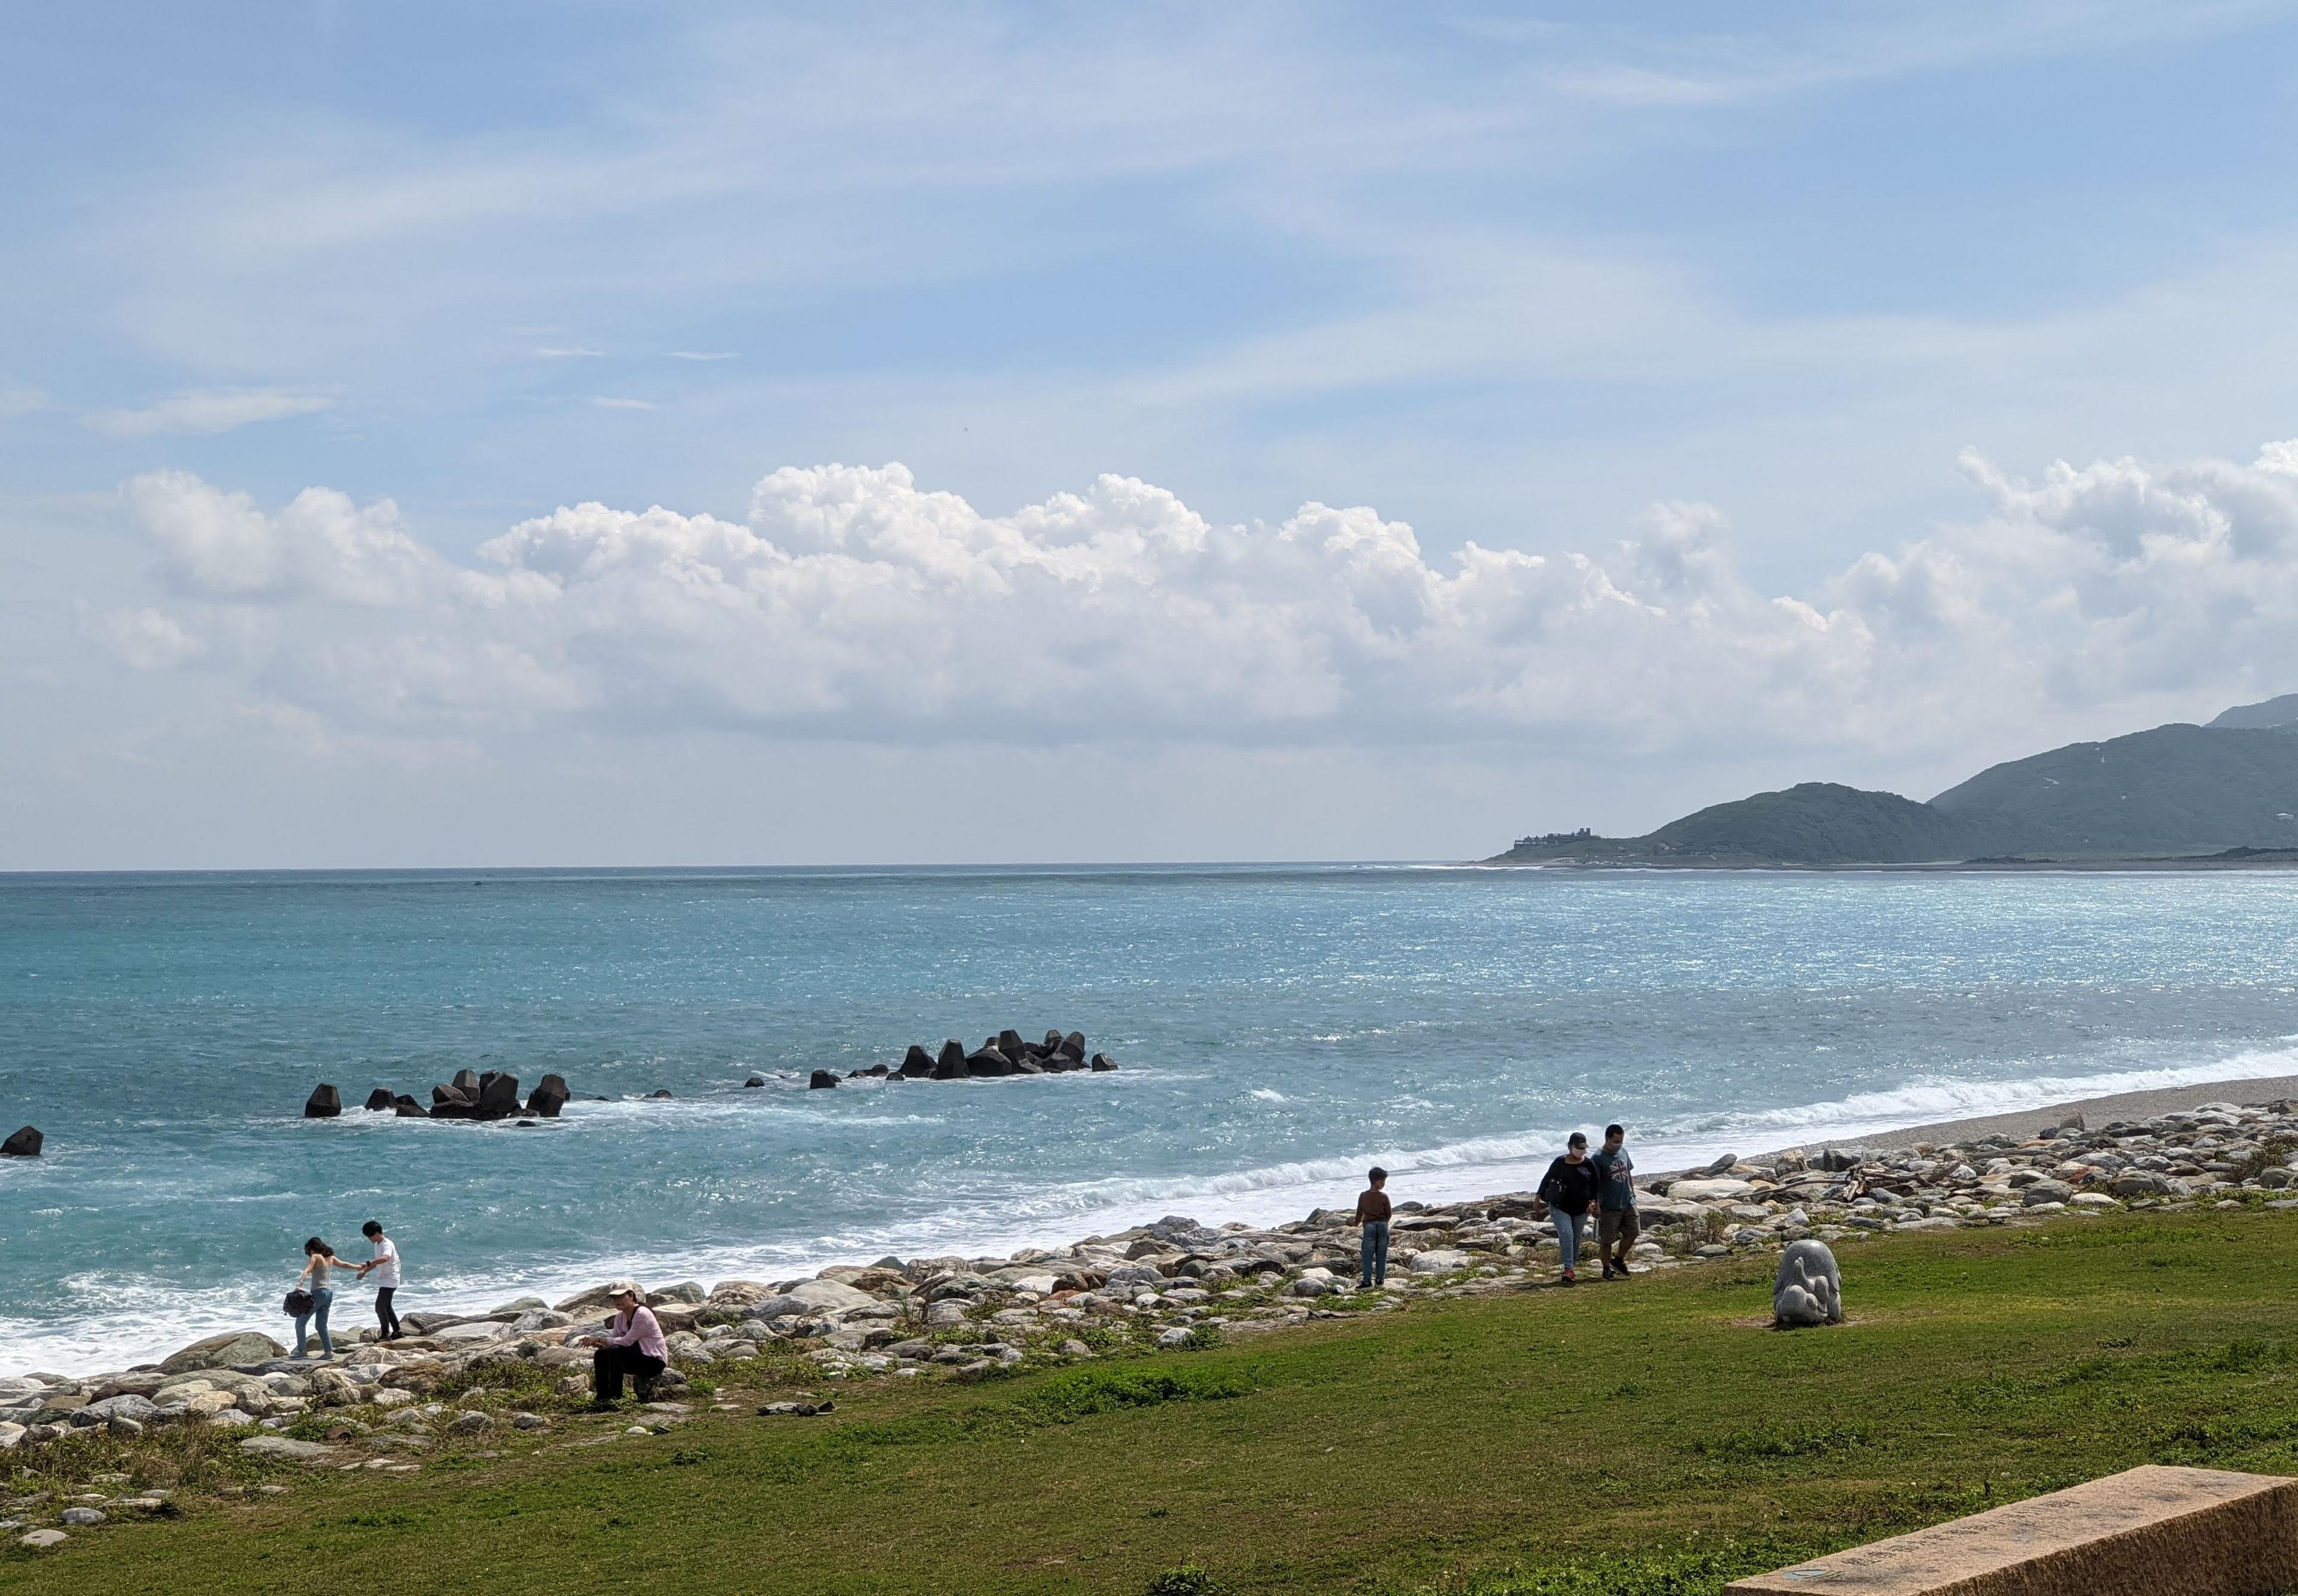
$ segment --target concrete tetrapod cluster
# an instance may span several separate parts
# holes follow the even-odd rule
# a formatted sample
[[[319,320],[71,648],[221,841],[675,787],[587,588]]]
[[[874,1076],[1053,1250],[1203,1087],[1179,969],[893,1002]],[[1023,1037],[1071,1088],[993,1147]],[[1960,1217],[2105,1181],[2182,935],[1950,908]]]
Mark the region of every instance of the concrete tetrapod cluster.
[[[1083,1032],[1047,1030],[1042,1042],[1027,1041],[1010,1027],[985,1041],[980,1048],[969,1051],[963,1040],[952,1038],[942,1044],[938,1054],[915,1043],[908,1047],[900,1066],[878,1065],[848,1072],[847,1078],[869,1077],[906,1080],[934,1080],[1053,1074],[1075,1071],[1115,1071],[1119,1065],[1105,1054],[1088,1054]],[[840,1079],[833,1071],[815,1070],[809,1078],[810,1088],[834,1087]],[[750,1084],[764,1084],[755,1077]]]
[[[434,1086],[428,1108],[413,1097],[377,1086],[363,1105],[368,1112],[393,1112],[400,1117],[492,1121],[521,1117],[557,1118],[571,1095],[563,1076],[547,1073],[521,1104],[517,1077],[497,1071],[477,1072],[466,1069],[458,1072],[451,1082]],[[340,1093],[333,1084],[320,1083],[304,1104],[303,1116],[308,1119],[336,1118],[343,1112]]]

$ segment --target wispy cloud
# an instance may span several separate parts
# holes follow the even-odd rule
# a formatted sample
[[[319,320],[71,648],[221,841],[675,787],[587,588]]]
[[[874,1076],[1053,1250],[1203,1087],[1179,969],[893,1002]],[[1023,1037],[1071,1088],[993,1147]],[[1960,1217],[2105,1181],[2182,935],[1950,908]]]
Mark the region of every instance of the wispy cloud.
[[[606,351],[582,347],[538,347],[533,352],[538,358],[557,359],[604,358]]]
[[[668,357],[676,360],[694,361],[716,361],[736,359],[735,351],[672,351]]]
[[[611,409],[651,410],[657,408],[655,404],[642,400],[626,397],[594,396],[590,401],[594,407]]]
[[[170,434],[221,434],[259,422],[291,418],[332,408],[336,401],[327,396],[272,388],[187,390],[145,409],[114,409],[89,412],[82,421],[94,430],[121,438]]]
[[[14,383],[0,377],[0,419],[28,414],[49,408],[51,402],[48,395],[37,387]]]

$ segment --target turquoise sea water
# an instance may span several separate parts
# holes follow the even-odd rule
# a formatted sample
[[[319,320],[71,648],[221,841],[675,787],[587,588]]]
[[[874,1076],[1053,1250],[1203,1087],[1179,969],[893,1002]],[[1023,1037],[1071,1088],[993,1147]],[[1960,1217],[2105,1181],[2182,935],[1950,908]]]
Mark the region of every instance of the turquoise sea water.
[[[0,1162],[0,1372],[118,1366],[233,1326],[285,1327],[276,1307],[314,1232],[354,1256],[360,1220],[384,1219],[408,1260],[401,1308],[560,1292],[622,1271],[655,1278],[789,1278],[838,1261],[1070,1240],[1175,1211],[1207,1220],[1293,1218],[1348,1192],[1376,1158],[1402,1199],[1525,1187],[1572,1127],[1628,1122],[1647,1165],[2103,1091],[2291,1070],[2298,1021],[2298,878],[2281,875],[1600,874],[1335,865],[1303,867],[0,876],[0,1132],[31,1121],[49,1137],[44,1159]],[[905,1043],[985,1035],[1078,1028],[1124,1065],[1117,1074],[805,1090],[806,1071],[897,1062]],[[355,1108],[376,1083],[417,1095],[464,1067],[564,1074],[584,1100],[544,1129],[402,1121]],[[320,1079],[354,1105],[341,1121],[303,1121],[300,1105]],[[337,1320],[365,1323],[366,1291],[351,1289]]]

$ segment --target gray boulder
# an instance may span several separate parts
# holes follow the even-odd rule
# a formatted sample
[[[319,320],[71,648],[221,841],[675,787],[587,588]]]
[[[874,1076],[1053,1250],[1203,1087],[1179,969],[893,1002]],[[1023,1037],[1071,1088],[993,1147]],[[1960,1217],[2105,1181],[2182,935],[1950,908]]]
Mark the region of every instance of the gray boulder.
[[[2068,1182],[2052,1178],[2044,1178],[2027,1185],[2021,1193],[2023,1206],[2032,1207],[2049,1203],[2065,1203],[2074,1195],[2074,1189]]]
[[[377,1087],[372,1090],[364,1105],[366,1112],[387,1112],[395,1108],[396,1097],[390,1088],[385,1087]]]
[[[758,1305],[752,1312],[753,1317],[770,1320],[814,1313],[849,1311],[861,1307],[874,1305],[878,1300],[860,1290],[836,1281],[817,1279],[798,1283],[788,1291]]]
[[[935,1068],[935,1059],[921,1046],[913,1043],[906,1049],[899,1072],[905,1077],[913,1079],[931,1076]]]
[[[815,1070],[811,1072],[808,1083],[809,1089],[836,1088],[839,1084],[839,1076],[830,1071]]]
[[[537,1084],[529,1096],[526,1107],[528,1112],[549,1118],[557,1118],[571,1095],[566,1080],[558,1073],[547,1073]]]
[[[1104,1054],[1096,1053],[1092,1055],[1090,1062],[1090,1068],[1093,1071],[1099,1072],[1116,1071],[1120,1066]]]
[[[8,1136],[4,1140],[0,1140],[0,1156],[17,1157],[36,1157],[40,1155],[44,1139],[41,1132],[35,1127],[27,1125]]]
[[[243,1439],[238,1443],[240,1451],[252,1455],[282,1460],[309,1461],[325,1459],[334,1455],[331,1448],[318,1443],[297,1440],[279,1435],[265,1434]]]
[[[343,1110],[337,1087],[329,1083],[321,1083],[313,1089],[303,1108],[303,1117],[308,1119],[339,1117]]]
[[[2109,1183],[2109,1187],[2117,1196],[2129,1197],[2147,1195],[2164,1196],[2184,1196],[2191,1195],[2191,1188],[2184,1180],[2147,1170],[2130,1170],[2117,1175]],[[2283,1173],[2286,1176],[2288,1171],[2268,1170],[2267,1174]]]
[[[1824,1243],[1812,1238],[1792,1241],[1783,1252],[1774,1286],[1774,1323],[1777,1327],[1800,1327],[1842,1323],[1839,1269],[1831,1251]]]
[[[966,1073],[975,1077],[1005,1077],[1016,1072],[1012,1058],[998,1048],[986,1046],[965,1058]]]
[[[82,1412],[93,1416],[95,1421],[108,1420],[115,1417],[140,1422],[149,1420],[157,1411],[157,1406],[146,1397],[131,1393],[123,1393],[90,1403]]]
[[[266,1335],[250,1331],[238,1331],[211,1336],[185,1348],[162,1361],[161,1370],[171,1374],[260,1362],[285,1356],[286,1349]]]

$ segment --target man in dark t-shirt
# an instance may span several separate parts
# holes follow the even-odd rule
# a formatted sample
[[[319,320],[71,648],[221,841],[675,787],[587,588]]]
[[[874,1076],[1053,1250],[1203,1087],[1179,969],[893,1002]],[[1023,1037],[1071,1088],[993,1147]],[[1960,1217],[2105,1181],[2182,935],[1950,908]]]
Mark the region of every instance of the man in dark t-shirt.
[[[1363,1229],[1360,1248],[1360,1290],[1385,1284],[1393,1205],[1384,1188],[1387,1176],[1385,1170],[1376,1166],[1368,1172],[1368,1188],[1360,1195],[1354,1220]]]
[[[1633,1178],[1633,1162],[1624,1147],[1624,1129],[1617,1123],[1607,1126],[1603,1145],[1590,1155],[1590,1162],[1597,1166],[1603,1178],[1599,1202],[1599,1239],[1603,1260],[1603,1279],[1628,1278],[1627,1253],[1641,1233]]]

